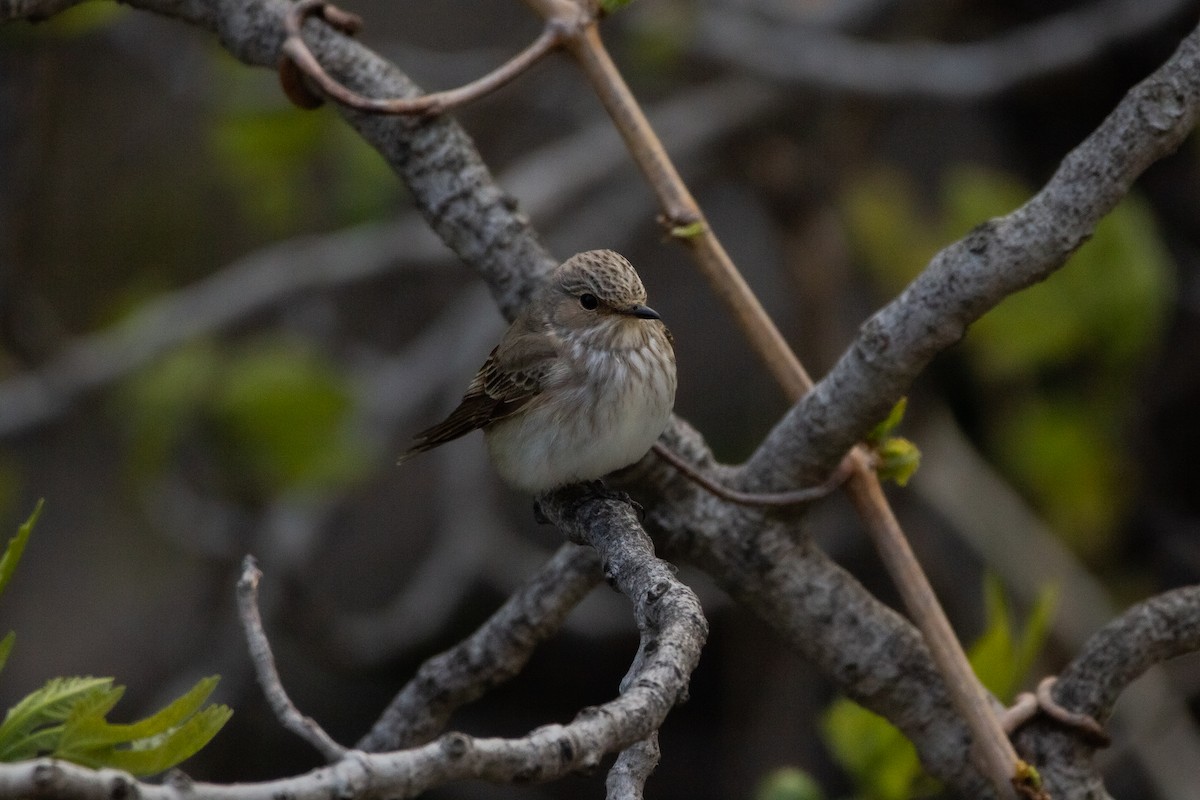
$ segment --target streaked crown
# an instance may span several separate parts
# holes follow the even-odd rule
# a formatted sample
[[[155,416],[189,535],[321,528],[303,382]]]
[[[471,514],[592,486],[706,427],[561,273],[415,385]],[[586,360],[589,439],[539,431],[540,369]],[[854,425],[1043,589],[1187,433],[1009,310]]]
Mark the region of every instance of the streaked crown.
[[[624,308],[646,302],[647,294],[638,274],[628,260],[612,250],[592,250],[576,254],[557,268],[552,279],[561,291],[576,296],[586,293],[594,294],[601,302],[615,308]]]

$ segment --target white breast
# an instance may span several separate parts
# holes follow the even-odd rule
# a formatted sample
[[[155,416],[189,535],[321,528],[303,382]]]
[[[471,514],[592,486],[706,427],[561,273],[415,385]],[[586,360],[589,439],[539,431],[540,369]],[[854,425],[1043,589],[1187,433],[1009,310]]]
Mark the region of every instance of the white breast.
[[[562,385],[550,388],[519,413],[484,430],[492,462],[503,479],[515,487],[534,493],[570,483],[593,480],[640,460],[665,428],[673,407],[676,388],[674,356],[651,347],[635,350],[573,352],[586,369],[567,377]]]

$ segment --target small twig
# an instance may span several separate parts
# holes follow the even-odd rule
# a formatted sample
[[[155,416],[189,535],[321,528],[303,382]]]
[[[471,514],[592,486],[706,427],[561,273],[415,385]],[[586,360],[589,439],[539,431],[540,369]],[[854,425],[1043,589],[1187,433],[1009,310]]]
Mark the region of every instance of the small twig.
[[[1013,703],[1001,716],[1002,723],[1009,735],[1034,718],[1039,711],[1068,727],[1075,728],[1097,746],[1106,747],[1111,743],[1111,739],[1101,724],[1091,715],[1070,711],[1056,701],[1052,694],[1052,690],[1057,680],[1057,676],[1047,676],[1040,681],[1034,693],[1022,692],[1015,699]]]
[[[842,485],[854,471],[854,461],[848,455],[826,480],[817,485],[791,491],[771,493],[752,493],[735,490],[717,482],[705,475],[659,440],[652,446],[652,450],[657,456],[666,461],[687,478],[714,496],[735,504],[752,507],[787,507],[805,504],[826,496]]]
[[[259,683],[272,710],[283,727],[301,737],[319,751],[328,762],[333,763],[345,757],[349,751],[331,738],[315,720],[301,714],[291,701],[282,685],[270,645],[264,630],[258,604],[258,586],[262,575],[253,556],[247,555],[244,560],[242,574],[237,586],[239,615],[246,637],[249,651]]]
[[[357,20],[324,0],[300,0],[289,11],[285,18],[286,38],[282,45],[281,79],[290,98],[303,107],[313,107],[312,99],[296,92],[299,86],[289,70],[296,69],[315,82],[324,93],[342,105],[366,112],[400,115],[435,115],[485,96],[515,79],[543,57],[561,44],[566,31],[559,25],[547,24],[540,35],[521,52],[483,77],[455,89],[427,94],[412,98],[368,98],[345,87],[326,72],[304,41],[301,32],[304,21],[308,16],[319,15],[342,32],[353,32],[358,24],[343,24],[348,20]]]

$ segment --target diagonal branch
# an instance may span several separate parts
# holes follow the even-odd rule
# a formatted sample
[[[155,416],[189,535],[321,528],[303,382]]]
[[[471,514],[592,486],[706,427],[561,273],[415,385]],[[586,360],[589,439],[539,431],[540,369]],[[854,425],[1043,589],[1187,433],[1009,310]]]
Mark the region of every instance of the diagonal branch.
[[[855,442],[891,408],[935,355],[961,339],[969,325],[1008,296],[1050,276],[1090,236],[1098,221],[1118,204],[1147,166],[1175,150],[1200,121],[1200,28],[1187,36],[1165,64],[1132,89],[1093,133],[1067,155],[1052,178],[1033,198],[1010,214],[982,223],[964,238],[940,251],[924,271],[897,297],[863,325],[855,342],[817,386],[788,412],[745,465],[745,480],[756,487],[780,481],[811,482],[826,474]]]

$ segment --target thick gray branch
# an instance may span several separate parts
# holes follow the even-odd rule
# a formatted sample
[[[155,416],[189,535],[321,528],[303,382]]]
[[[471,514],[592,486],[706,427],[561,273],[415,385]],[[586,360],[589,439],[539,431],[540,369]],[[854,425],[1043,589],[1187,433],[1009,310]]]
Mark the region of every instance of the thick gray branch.
[[[1200,30],[1194,30],[1164,65],[1132,89],[1093,133],[1067,155],[1052,178],[1033,198],[1011,213],[979,225],[969,235],[939,252],[924,271],[896,298],[863,324],[856,340],[828,374],[778,424],[746,465],[744,480],[748,489],[775,490],[818,482],[865,433],[884,416],[936,354],[960,340],[969,325],[1008,296],[1050,276],[1091,235],[1098,221],[1118,204],[1147,166],[1175,150],[1195,127],[1200,116]]]

